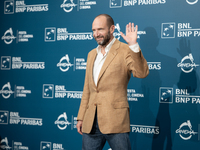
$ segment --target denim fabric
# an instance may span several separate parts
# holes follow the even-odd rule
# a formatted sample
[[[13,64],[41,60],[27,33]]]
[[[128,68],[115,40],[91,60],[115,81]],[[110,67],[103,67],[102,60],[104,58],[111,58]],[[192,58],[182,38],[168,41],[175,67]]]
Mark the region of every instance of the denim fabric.
[[[106,142],[107,141],[110,146],[112,150],[131,150],[131,146],[129,137],[129,133],[125,133],[109,134],[102,134],[99,129],[98,124],[97,117],[95,114],[95,118],[92,130],[90,134],[83,133],[82,142],[82,150],[102,150]]]

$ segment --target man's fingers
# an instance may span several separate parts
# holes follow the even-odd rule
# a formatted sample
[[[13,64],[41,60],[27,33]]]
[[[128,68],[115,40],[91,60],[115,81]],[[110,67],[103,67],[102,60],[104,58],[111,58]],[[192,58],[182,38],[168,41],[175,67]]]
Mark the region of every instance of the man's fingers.
[[[78,132],[78,133],[82,135],[83,134],[81,128],[82,127],[77,128]]]
[[[129,24],[129,32],[132,32],[132,29],[130,21]]]
[[[137,24],[134,28],[134,23],[128,23],[126,26],[126,34],[130,32],[137,32],[138,28]]]
[[[132,23],[132,31],[133,33],[135,29],[134,28],[134,23]]]
[[[136,34],[138,30],[138,25],[136,25],[135,30]]]
[[[77,128],[78,133],[82,135],[82,129],[79,125]]]
[[[77,130],[77,132],[82,135],[83,134],[82,131],[82,121],[78,121],[77,126],[76,124]]]
[[[126,27],[126,35],[129,31],[129,24],[127,24]]]

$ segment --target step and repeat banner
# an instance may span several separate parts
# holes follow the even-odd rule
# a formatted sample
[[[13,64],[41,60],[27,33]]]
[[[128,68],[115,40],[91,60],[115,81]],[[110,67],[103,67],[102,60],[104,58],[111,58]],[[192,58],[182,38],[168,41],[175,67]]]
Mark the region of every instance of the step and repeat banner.
[[[133,22],[139,26],[138,33],[138,42],[144,55],[147,60],[150,72],[149,76],[144,79],[139,79],[132,77],[129,83],[127,91],[127,96],[130,107],[130,126],[131,130],[130,135],[132,149],[137,150],[199,150],[200,146],[200,36],[200,0],[194,0],[83,0],[1,0],[0,3],[0,78],[0,150],[81,150],[82,136],[78,134],[76,129],[78,108],[81,100],[87,62],[87,55],[89,51],[98,46],[92,35],[92,24],[94,17],[102,13],[106,13],[112,16],[115,22],[115,29],[114,36],[121,41],[125,42],[120,35],[120,31],[125,32],[126,23]],[[107,143],[103,150],[112,150]]]

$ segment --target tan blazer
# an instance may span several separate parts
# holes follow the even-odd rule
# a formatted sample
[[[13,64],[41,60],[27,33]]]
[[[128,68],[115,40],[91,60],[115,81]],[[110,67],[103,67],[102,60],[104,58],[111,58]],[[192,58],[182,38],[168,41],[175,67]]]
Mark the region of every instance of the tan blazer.
[[[83,93],[79,110],[77,120],[83,120],[82,131],[84,133],[90,133],[92,128],[96,109],[97,109],[97,114],[99,129],[103,134],[118,133],[130,132],[130,128],[129,105],[127,99],[127,86],[132,72],[134,77],[143,78],[147,76],[149,72],[147,63],[142,54],[141,51],[139,53],[135,53],[129,49],[128,45],[116,40],[112,46],[103,65],[98,78],[97,87],[95,84],[93,78],[93,66],[97,53],[96,48],[89,52],[87,60],[87,66],[84,86]]]

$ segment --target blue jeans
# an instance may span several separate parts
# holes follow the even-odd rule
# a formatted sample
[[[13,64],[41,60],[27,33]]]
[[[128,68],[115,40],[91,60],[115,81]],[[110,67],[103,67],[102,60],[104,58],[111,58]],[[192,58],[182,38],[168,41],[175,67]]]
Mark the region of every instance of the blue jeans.
[[[92,129],[91,133],[89,134],[83,133],[82,140],[82,150],[102,150],[106,142],[107,141],[110,146],[112,150],[131,150],[131,146],[129,137],[129,133],[125,133],[109,134],[102,134],[98,126],[97,115],[95,115],[94,123]]]

